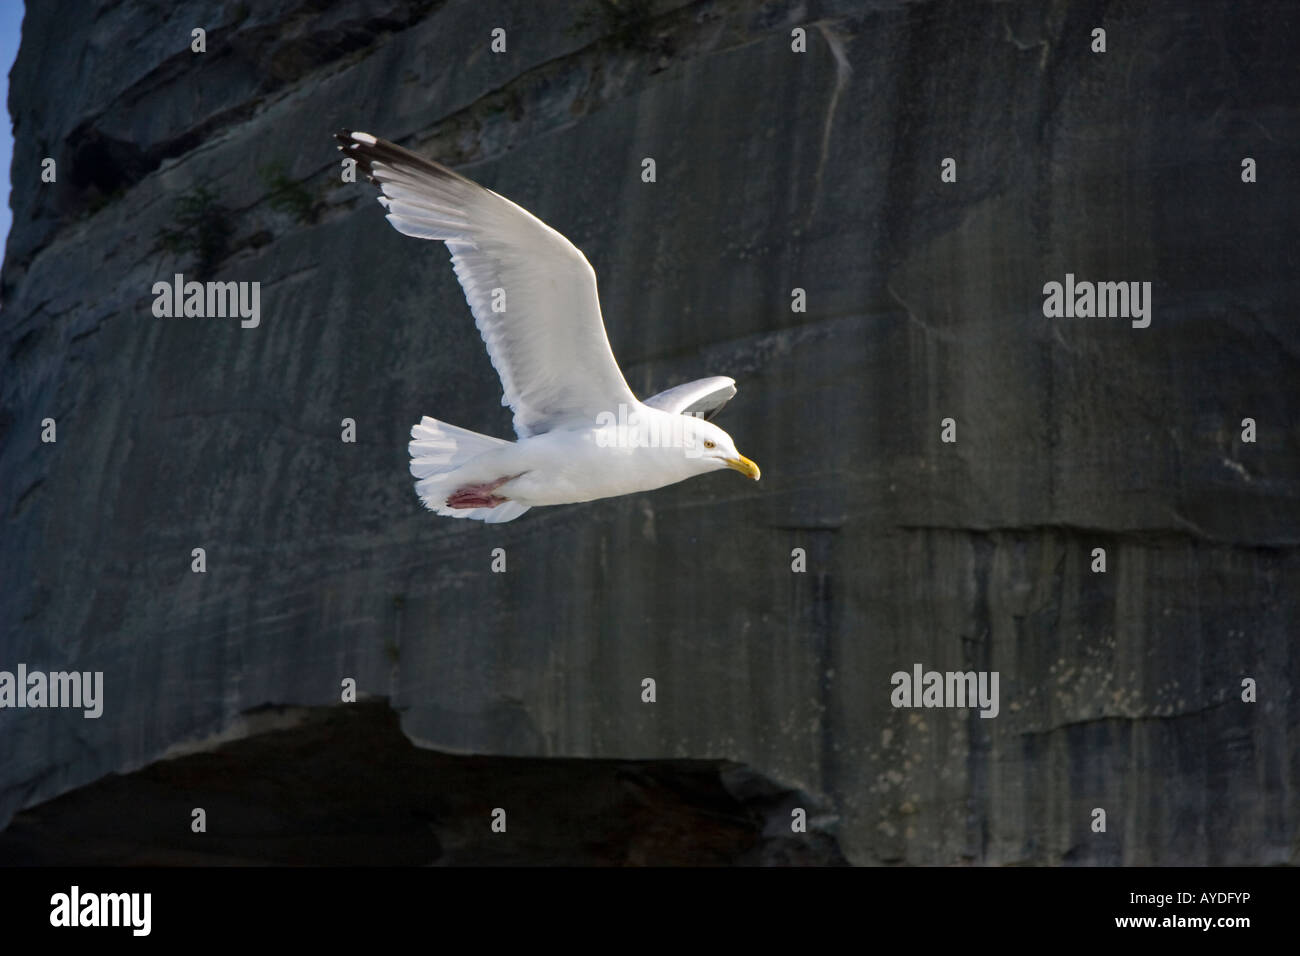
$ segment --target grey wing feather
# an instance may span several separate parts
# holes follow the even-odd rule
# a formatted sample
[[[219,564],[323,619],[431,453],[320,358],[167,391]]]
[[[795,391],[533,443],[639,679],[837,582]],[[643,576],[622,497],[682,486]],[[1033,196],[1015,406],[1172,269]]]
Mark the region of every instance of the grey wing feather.
[[[713,376],[679,385],[661,392],[645,400],[644,404],[664,411],[681,414],[702,414],[704,418],[711,419],[737,392],[734,379],[724,376]]]

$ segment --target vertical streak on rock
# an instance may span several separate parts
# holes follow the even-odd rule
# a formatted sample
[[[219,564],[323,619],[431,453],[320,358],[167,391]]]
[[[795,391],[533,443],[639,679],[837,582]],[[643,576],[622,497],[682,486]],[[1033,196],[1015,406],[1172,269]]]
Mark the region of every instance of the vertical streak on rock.
[[[809,631],[815,661],[819,712],[818,746],[819,750],[819,788],[822,793],[830,796],[838,812],[840,802],[833,794],[839,779],[834,748],[837,714],[833,699],[835,618],[834,611],[834,531],[822,528],[807,533],[809,566],[814,570],[811,606],[808,610]]]
[[[989,837],[991,732],[988,725],[998,718],[981,718],[979,706],[968,708],[969,737],[967,759],[968,814],[966,854],[978,862],[985,862],[988,854]],[[963,658],[965,669],[978,672],[996,670],[992,654],[992,626],[989,589],[996,544],[989,534],[976,534],[971,537],[975,585],[975,599],[972,616],[973,634],[963,639],[964,649]],[[1000,681],[999,694],[1004,689]]]
[[[818,163],[814,177],[813,194],[805,224],[805,228],[811,225],[820,201],[822,180],[828,152],[831,132],[838,101],[852,71],[845,49],[845,39],[825,21],[818,21],[816,27],[832,52],[836,66],[836,74],[835,85],[828,103],[822,134]]]

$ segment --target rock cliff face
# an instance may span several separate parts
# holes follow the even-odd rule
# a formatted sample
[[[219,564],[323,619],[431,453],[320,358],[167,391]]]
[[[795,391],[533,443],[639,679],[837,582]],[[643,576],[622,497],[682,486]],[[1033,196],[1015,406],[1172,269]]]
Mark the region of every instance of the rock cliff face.
[[[482,792],[524,793],[506,757],[728,762],[824,805],[809,841],[835,838],[851,863],[1295,863],[1300,842],[1300,664],[1293,633],[1300,614],[1300,346],[1295,230],[1300,211],[1295,15],[1288,3],[672,2],[621,4],[121,0],[77,17],[55,4],[30,4],[9,94],[17,141],[0,326],[0,667],[104,672],[103,717],[66,710],[0,710],[0,822],[106,775],[140,770],[181,742],[238,734],[257,707],[342,707],[343,679],[391,702],[417,746],[484,757]],[[505,437],[509,414],[442,247],[401,237],[387,225],[368,185],[342,183],[330,133],[343,125],[372,131],[439,158],[525,206],[575,241],[597,270],[612,347],[638,395],[709,373],[735,376],[741,391],[717,420],[764,469],[759,485],[722,473],[645,495],[538,511],[503,527],[437,519],[420,510],[405,466],[408,429],[423,414]],[[261,321],[154,318],[152,284],[175,275],[261,283]],[[1076,279],[1152,283],[1149,328],[1122,318],[1045,318],[1043,286]],[[1000,712],[892,707],[892,673],[997,671]],[[181,813],[212,779],[151,767],[140,792]],[[583,760],[530,761],[528,783],[561,792],[591,779]],[[190,52],[193,28],[206,29],[206,53]],[[343,418],[356,420],[356,443],[339,441]],[[56,159],[57,182],[41,183],[43,158]]]

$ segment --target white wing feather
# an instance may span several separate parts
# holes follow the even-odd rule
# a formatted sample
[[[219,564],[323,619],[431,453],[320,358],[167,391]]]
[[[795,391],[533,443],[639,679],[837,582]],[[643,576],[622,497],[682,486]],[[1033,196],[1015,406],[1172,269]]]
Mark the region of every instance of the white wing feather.
[[[438,164],[369,134],[345,131],[337,135],[342,147],[381,188],[389,222],[404,235],[447,242],[454,268],[503,387],[503,402],[514,410],[514,428],[520,439],[566,426],[594,425],[600,412],[617,413],[620,402],[634,408],[636,402],[613,356],[600,312],[595,273],[586,258],[565,237],[511,201]],[[505,308],[494,312],[494,301]]]

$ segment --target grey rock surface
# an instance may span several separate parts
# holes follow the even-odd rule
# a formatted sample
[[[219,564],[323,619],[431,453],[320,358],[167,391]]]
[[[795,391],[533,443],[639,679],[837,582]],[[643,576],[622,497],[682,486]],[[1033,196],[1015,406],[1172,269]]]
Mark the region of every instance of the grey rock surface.
[[[0,339],[0,666],[104,671],[105,715],[0,709],[0,820],[102,777],[141,769],[179,743],[229,732],[255,707],[338,705],[342,679],[391,700],[411,741],[429,748],[477,755],[731,761],[826,801],[852,863],[1295,864],[1300,846],[1300,656],[1300,331],[1295,322],[1299,160],[1295,12],[1288,3],[659,2],[648,22],[579,21],[582,4],[382,2],[120,2],[77,18],[51,4],[30,4],[9,93],[16,140]],[[506,437],[510,418],[443,248],[392,231],[367,184],[342,184],[330,133],[342,126],[369,130],[440,159],[526,207],[572,239],[597,269],[611,346],[640,396],[709,373],[735,376],[741,391],[717,420],[764,469],[759,485],[722,473],[644,495],[532,512],[504,527],[437,519],[421,510],[407,473],[407,431],[423,414]],[[154,318],[152,284],[174,275],[261,282],[261,321]],[[890,674],[925,667],[1001,673],[1001,712],[892,708]],[[1065,278],[1152,282],[1153,320],[1044,318],[1042,286]],[[181,200],[203,187],[209,261],[165,241]],[[208,29],[208,53],[189,52],[194,26]],[[44,156],[58,160],[58,183],[39,183]],[[1108,29],[1107,53],[1089,51],[1094,26]],[[507,54],[488,51],[496,26],[508,30]],[[43,418],[57,420],[58,443],[40,442]],[[343,417],[356,419],[357,443],[339,441]],[[1245,156],[1258,161],[1259,182],[1240,181]],[[944,157],[957,159],[957,183],[939,180]],[[658,702],[641,702],[642,678],[657,680]],[[207,573],[190,573],[194,547],[206,549]],[[1245,677],[1258,681],[1258,703],[1240,701]],[[657,183],[641,182],[642,158],[656,159]],[[791,573],[793,548],[806,549],[808,572]],[[1106,548],[1107,573],[1089,570],[1095,547]],[[940,442],[940,420],[952,417],[958,441]],[[807,53],[790,50],[796,26],[807,28]],[[509,555],[506,574],[489,570],[496,547]],[[807,312],[791,311],[793,288],[807,290]],[[1107,809],[1107,832],[1090,830],[1095,807]]]

